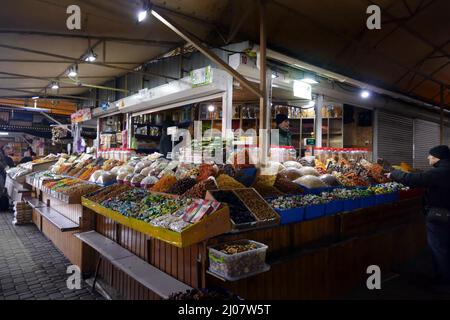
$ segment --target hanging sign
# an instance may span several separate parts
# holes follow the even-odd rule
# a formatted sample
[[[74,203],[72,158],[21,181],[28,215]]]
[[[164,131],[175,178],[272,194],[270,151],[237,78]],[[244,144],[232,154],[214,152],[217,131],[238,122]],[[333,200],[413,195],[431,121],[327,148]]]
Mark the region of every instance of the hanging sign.
[[[86,121],[91,119],[92,117],[91,109],[90,108],[87,108],[79,110],[71,115],[71,122],[73,123],[77,123]]]
[[[296,97],[308,100],[312,100],[312,89],[311,85],[305,82],[298,80],[294,80],[293,83],[293,95]]]
[[[108,102],[103,102],[102,101],[101,106],[102,111],[107,111],[110,107],[110,103]]]
[[[207,66],[207,67],[191,71],[190,74],[190,80],[193,87],[196,87],[211,84],[212,82],[212,77],[211,66]]]
[[[304,145],[309,146],[315,146],[316,144],[316,139],[312,138],[305,138],[304,141]]]

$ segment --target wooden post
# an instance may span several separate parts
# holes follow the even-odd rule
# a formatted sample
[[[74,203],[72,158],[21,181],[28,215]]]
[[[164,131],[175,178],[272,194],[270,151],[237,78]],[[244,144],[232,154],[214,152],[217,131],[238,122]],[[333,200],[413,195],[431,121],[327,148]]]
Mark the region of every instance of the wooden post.
[[[260,97],[260,107],[259,140],[260,160],[261,166],[267,165],[267,159],[269,150],[268,145],[268,127],[267,123],[268,117],[267,110],[268,106],[267,83],[267,76],[266,53],[266,28],[265,5],[264,0],[259,0],[260,29],[260,42],[259,51],[260,57],[259,61],[260,73],[260,85],[259,89],[262,94]]]
[[[444,85],[441,85],[440,90],[440,143],[442,146],[445,142],[445,136],[444,117]]]

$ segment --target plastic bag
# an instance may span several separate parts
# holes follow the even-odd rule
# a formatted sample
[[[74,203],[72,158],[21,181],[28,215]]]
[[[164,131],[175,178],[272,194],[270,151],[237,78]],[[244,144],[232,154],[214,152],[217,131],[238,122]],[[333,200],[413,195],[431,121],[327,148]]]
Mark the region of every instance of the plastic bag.
[[[131,181],[135,175],[136,174],[129,174],[123,179],[125,180],[123,180],[125,184],[131,185]]]
[[[313,167],[315,166],[315,157],[313,156],[306,156],[308,157],[304,157],[297,160],[302,166]]]
[[[134,176],[131,180],[131,185],[136,187],[140,187],[141,185],[142,180],[146,177],[140,174],[138,174]]]
[[[282,164],[286,167],[286,168],[291,167],[299,169],[303,167],[302,166],[299,162],[295,161],[287,161]]]
[[[156,177],[152,176],[147,176],[141,181],[140,186],[146,188],[152,186],[158,182],[160,180]]]
[[[134,173],[140,173],[144,168],[149,167],[152,163],[149,161],[142,161],[138,163],[137,163],[134,170]]]
[[[141,175],[148,176],[151,170],[151,169],[150,167],[147,167],[143,168],[140,172]]]
[[[307,175],[299,178],[294,181],[295,183],[299,184],[304,187],[311,189],[319,188],[328,186],[317,177],[312,175]]]
[[[324,174],[319,177],[320,180],[329,186],[339,186],[341,185],[335,176],[334,176],[330,174]]]
[[[120,168],[120,166],[117,166],[113,168],[109,171],[113,174],[118,175]]]
[[[105,171],[101,170],[98,170],[93,173],[92,174],[89,180],[90,182],[94,182],[94,184],[97,180]]]
[[[117,175],[117,179],[118,183],[123,183],[124,181],[124,180],[128,174],[129,173],[122,173]]]
[[[121,174],[129,174],[133,173],[134,169],[134,168],[129,165],[124,165],[126,166],[122,166],[118,171],[119,176]]]
[[[116,176],[113,174],[109,172],[103,172],[98,178],[95,182],[104,185],[108,185],[114,183],[116,179]]]
[[[299,178],[304,175],[300,170],[302,169],[292,168],[294,167],[290,167],[288,168],[287,168],[278,173],[278,175],[286,178],[291,181],[293,181]]]
[[[302,167],[304,168],[298,169],[301,174],[301,176],[306,176],[310,175],[319,177],[317,176],[321,175],[313,168],[311,167]]]

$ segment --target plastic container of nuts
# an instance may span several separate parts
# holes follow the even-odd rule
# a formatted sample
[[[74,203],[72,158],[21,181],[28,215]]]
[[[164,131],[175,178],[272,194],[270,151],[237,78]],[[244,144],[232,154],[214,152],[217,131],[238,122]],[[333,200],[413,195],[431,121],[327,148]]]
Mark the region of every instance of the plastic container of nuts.
[[[267,271],[270,267],[265,262],[268,246],[258,242],[250,240],[240,240],[232,242],[209,247],[209,271],[229,281],[235,281],[241,279]]]

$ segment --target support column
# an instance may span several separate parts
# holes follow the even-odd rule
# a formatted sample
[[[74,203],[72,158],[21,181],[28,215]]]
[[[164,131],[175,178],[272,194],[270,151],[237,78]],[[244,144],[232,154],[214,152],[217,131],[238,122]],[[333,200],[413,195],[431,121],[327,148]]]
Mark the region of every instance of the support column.
[[[268,161],[269,146],[268,141],[268,116],[267,112],[268,108],[267,72],[266,55],[266,12],[265,4],[263,0],[259,0],[260,31],[260,42],[259,51],[260,57],[259,61],[260,73],[260,82],[259,91],[261,92],[259,108],[260,113],[259,126],[259,138],[260,162],[263,167]]]
[[[314,130],[316,142],[316,147],[322,147],[322,109],[324,100],[324,96],[322,95],[318,95],[315,102],[315,128]]]
[[[233,78],[231,75],[227,75],[227,83],[226,90],[222,97],[222,138],[231,138],[227,134],[228,131],[232,129],[232,123],[233,111],[232,113],[233,105]]]
[[[445,86],[441,85],[440,90],[440,143],[442,146],[445,142],[445,135],[444,116],[444,87]]]

